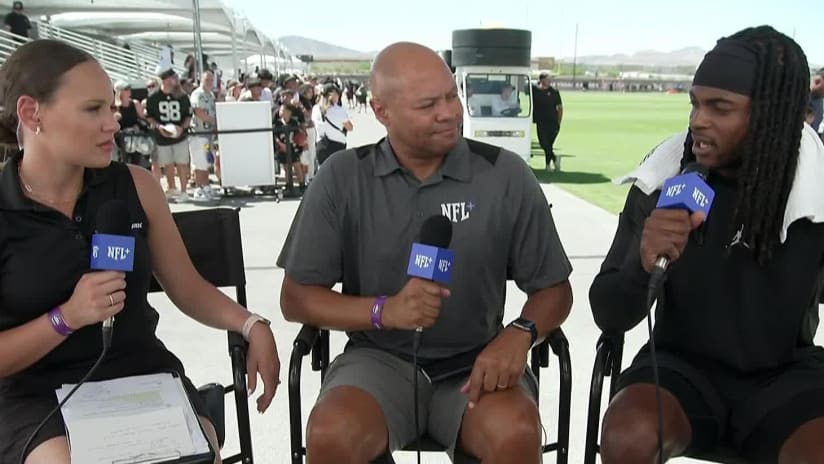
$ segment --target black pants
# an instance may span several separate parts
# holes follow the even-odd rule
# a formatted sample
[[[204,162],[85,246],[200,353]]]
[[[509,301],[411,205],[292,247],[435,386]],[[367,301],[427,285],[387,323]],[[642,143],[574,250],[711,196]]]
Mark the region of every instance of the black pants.
[[[539,144],[545,153],[546,165],[549,166],[551,161],[553,163],[556,157],[554,153],[553,145],[559,133],[559,125],[553,122],[536,122]]]

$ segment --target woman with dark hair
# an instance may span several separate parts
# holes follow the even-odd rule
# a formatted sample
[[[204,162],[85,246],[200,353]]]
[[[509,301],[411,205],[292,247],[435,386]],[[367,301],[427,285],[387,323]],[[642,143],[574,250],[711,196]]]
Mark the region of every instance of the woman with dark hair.
[[[690,93],[689,129],[661,143],[629,177],[636,184],[630,189],[612,246],[590,290],[590,302],[596,323],[606,333],[623,333],[647,316],[649,284],[660,256],[671,262],[661,289],[650,350],[642,349],[618,379],[618,390],[605,413],[600,451],[603,463],[656,463],[674,456],[700,454],[728,446],[748,462],[794,464],[824,462],[824,351],[813,342],[819,319],[818,301],[824,280],[824,188],[820,179],[824,168],[824,145],[804,121],[810,81],[808,61],[796,42],[768,26],[746,29],[720,40],[697,68]],[[692,162],[709,170],[707,181],[715,195],[709,215],[655,207],[664,182]]]
[[[17,464],[23,456],[26,464],[62,464],[71,462],[62,415],[55,414],[26,447],[27,440],[56,404],[55,388],[80,381],[101,353],[101,322],[116,315],[113,343],[92,381],[171,371],[179,372],[188,394],[215,449],[217,440],[205,407],[179,361],[155,335],[159,314],[147,303],[147,292],[153,272],[171,299],[185,314],[210,327],[242,333],[249,342],[248,370],[250,390],[254,390],[259,373],[266,389],[258,399],[258,411],[268,408],[278,383],[279,365],[274,339],[265,319],[248,312],[202,278],[193,267],[158,183],[144,168],[110,161],[110,153],[117,128],[111,81],[99,63],[87,53],[60,41],[38,40],[19,47],[0,68],[0,142],[22,147],[0,171],[0,422],[0,464]],[[135,241],[134,270],[128,274],[111,271],[89,272],[90,241],[99,208],[112,199],[125,203]]]
[[[184,67],[186,70],[185,74],[182,78],[182,80],[188,79],[193,80],[195,79],[196,69],[196,64],[194,56],[192,54],[188,54],[184,61]]]

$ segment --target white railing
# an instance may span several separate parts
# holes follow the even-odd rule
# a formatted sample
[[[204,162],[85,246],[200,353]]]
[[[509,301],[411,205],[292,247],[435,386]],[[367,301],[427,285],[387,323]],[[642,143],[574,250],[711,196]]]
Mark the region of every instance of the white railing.
[[[38,22],[37,29],[39,38],[46,38],[64,41],[89,53],[97,59],[114,80],[130,80],[145,78],[145,70],[141,69],[132,51],[121,47],[98,40],[82,34],[65,29],[56,27],[44,22]]]
[[[6,58],[22,43],[30,41],[31,39],[14,34],[4,29],[0,28],[0,63],[5,62]]]
[[[81,33],[62,28],[56,27],[44,22],[37,22],[35,29],[39,38],[44,39],[48,38],[64,41],[91,54],[98,60],[113,80],[123,80],[131,82],[139,80],[145,80],[156,75],[156,66],[159,60],[160,49],[151,45],[140,42],[129,42],[129,48],[119,46],[90,37]],[[22,43],[32,40],[16,35],[0,28],[0,63],[5,62],[6,58]],[[179,65],[174,67],[180,74],[184,69]]]

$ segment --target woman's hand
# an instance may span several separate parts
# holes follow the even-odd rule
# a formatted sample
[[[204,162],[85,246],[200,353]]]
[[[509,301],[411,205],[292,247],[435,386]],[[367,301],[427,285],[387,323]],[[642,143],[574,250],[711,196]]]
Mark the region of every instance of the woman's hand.
[[[69,327],[74,330],[100,322],[118,313],[123,309],[126,296],[125,291],[126,284],[125,273],[113,271],[103,271],[86,273],[79,280],[70,299],[60,307],[64,320]]]
[[[264,393],[257,398],[258,412],[264,413],[274,398],[279,383],[280,363],[273,334],[269,326],[261,323],[255,323],[249,336],[249,345],[247,357],[247,374],[248,390],[250,397],[254,392],[257,385],[258,373],[264,385]]]

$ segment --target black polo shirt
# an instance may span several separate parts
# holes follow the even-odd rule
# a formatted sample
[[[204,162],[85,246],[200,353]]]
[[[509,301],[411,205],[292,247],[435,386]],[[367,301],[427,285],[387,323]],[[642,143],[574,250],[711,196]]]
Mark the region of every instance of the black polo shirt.
[[[453,221],[452,249],[455,254],[450,297],[445,299],[437,323],[423,333],[421,358],[437,359],[447,357],[485,345],[502,329],[506,282],[509,277],[527,294],[566,281],[572,269],[557,234],[547,200],[534,174],[520,157],[511,152],[478,142],[461,139],[435,174],[422,183],[398,163],[389,139],[377,144],[337,153],[326,162],[307,191],[278,260],[288,276],[300,284],[331,287],[337,282],[343,282],[343,294],[361,296],[394,295],[407,283],[406,271],[412,242],[417,240],[423,222],[432,215],[444,215]],[[411,332],[393,330],[373,331],[350,333],[351,343],[374,346],[406,354],[411,353]]]
[[[148,222],[139,200],[131,175],[126,165],[117,163],[101,169],[85,169],[84,186],[71,218],[49,207],[33,201],[23,194],[17,166],[20,158],[16,157],[7,163],[0,174],[0,331],[17,327],[41,316],[53,308],[68,301],[82,275],[90,271],[90,240],[95,228],[97,210],[108,200],[117,199],[124,201],[129,209],[132,233],[135,237],[134,271],[127,273],[127,295],[124,308],[116,317],[112,347],[96,378],[110,378],[141,371],[148,364],[182,370],[179,361],[166,351],[154,335],[159,316],[146,300],[152,267],[147,241]],[[50,387],[78,381],[99,355],[102,348],[100,323],[79,329],[52,351],[25,371],[0,380],[0,400],[4,392],[23,381],[35,378]]]
[[[556,126],[560,125],[557,107],[562,104],[562,100],[559,91],[550,85],[547,89],[543,89],[536,85],[533,88],[533,103],[534,107],[533,114],[533,122],[540,124],[548,124]]]

